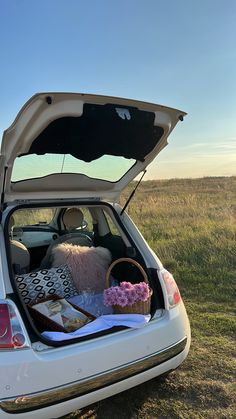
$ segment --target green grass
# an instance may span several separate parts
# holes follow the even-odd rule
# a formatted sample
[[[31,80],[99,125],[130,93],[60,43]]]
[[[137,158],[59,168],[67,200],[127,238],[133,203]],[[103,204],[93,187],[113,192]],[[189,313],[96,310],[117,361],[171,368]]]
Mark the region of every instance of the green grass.
[[[236,177],[225,178],[181,179],[143,182],[129,205],[127,211],[138,226],[146,239],[163,263],[174,275],[177,281],[190,318],[192,333],[192,343],[189,356],[180,368],[165,379],[154,379],[135,388],[66,416],[65,418],[129,419],[176,418],[196,419],[205,418],[236,418],[235,356],[236,316],[235,303],[236,289]],[[123,204],[133,187],[129,187],[125,192],[121,200]]]

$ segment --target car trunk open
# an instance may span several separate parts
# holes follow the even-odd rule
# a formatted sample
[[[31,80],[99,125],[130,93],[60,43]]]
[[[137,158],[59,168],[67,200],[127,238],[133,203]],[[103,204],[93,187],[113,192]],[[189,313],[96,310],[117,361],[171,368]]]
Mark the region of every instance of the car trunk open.
[[[6,202],[11,202],[17,199],[36,199],[41,198],[72,197],[76,198],[87,197],[117,200],[122,190],[141,172],[145,169],[167,143],[167,138],[179,120],[183,120],[184,112],[166,107],[132,100],[91,95],[64,93],[37,94],[31,98],[22,109],[13,123],[4,133],[1,148],[1,171],[4,175],[1,180],[2,199]]]
[[[63,93],[41,93],[32,97],[21,110],[13,123],[4,133],[1,146],[1,204],[7,214],[5,221],[5,236],[8,241],[10,217],[17,208],[35,208],[45,202],[59,207],[63,205],[77,206],[81,203],[91,205],[108,205],[118,201],[122,190],[146,168],[167,144],[167,138],[177,124],[186,115],[182,111],[158,105],[132,100],[94,95]],[[149,269],[145,266],[144,257],[127,229],[122,224],[121,217],[111,208],[112,215],[119,225],[123,235],[121,240],[116,238],[109,232],[98,235],[93,243],[95,248],[101,246],[111,250],[112,258],[132,256],[145,270],[153,293],[151,301],[151,315],[158,309],[164,307],[163,295],[157,275],[157,263]],[[9,269],[11,273],[13,288],[18,296],[18,301],[22,299],[14,279],[16,273],[12,262],[10,244],[8,245],[9,261]],[[40,337],[36,323],[32,319],[26,306],[23,315],[27,318],[28,325],[36,340]],[[124,268],[114,275],[118,283],[129,278],[130,272]],[[54,226],[50,232],[52,242],[56,227],[56,237],[63,233],[59,224]],[[44,227],[40,225],[34,227],[35,231],[42,232]],[[35,264],[31,270],[32,274],[40,267]],[[90,335],[76,339],[82,340],[95,336]],[[32,232],[32,227],[25,226],[25,231]],[[139,274],[133,282],[139,282],[141,279]],[[95,222],[94,235],[99,230]],[[22,237],[15,240],[21,243]],[[119,241],[120,248],[116,248]]]

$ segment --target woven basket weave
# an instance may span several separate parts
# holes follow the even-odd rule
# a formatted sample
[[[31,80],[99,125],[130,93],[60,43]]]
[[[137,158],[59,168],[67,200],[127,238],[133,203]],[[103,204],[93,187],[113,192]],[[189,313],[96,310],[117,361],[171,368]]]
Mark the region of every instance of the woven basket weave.
[[[113,305],[113,310],[115,314],[150,314],[151,298],[153,292],[149,287],[150,291],[150,295],[149,298],[145,301],[137,301],[132,305],[128,305],[123,307],[118,305]],[[141,273],[143,277],[143,281],[149,285],[148,278],[146,273],[140,264],[136,261],[130,258],[119,258],[112,263],[108,269],[106,275],[106,288],[110,288],[110,276],[113,268],[119,263],[124,262],[128,262],[137,267]]]

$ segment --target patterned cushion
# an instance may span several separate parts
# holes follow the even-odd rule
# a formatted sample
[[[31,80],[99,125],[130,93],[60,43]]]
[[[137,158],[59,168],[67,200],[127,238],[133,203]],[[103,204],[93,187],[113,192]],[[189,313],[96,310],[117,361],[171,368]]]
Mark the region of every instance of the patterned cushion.
[[[53,268],[47,269],[43,269],[39,271],[29,273],[15,276],[18,288],[23,298],[25,303],[28,304],[37,299],[46,297],[46,296],[55,294],[63,298],[69,298],[78,294],[73,281],[70,270],[67,265],[63,265]]]

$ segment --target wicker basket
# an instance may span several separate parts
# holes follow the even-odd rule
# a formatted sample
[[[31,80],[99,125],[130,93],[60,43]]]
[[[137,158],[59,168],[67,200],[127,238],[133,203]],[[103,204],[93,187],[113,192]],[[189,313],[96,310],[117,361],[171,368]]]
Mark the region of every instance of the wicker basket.
[[[151,298],[153,292],[149,287],[150,291],[150,295],[149,298],[145,301],[137,301],[132,305],[128,305],[123,307],[119,305],[113,305],[113,310],[115,314],[150,314]],[[110,288],[110,276],[113,268],[119,263],[124,262],[128,262],[137,267],[141,273],[143,277],[143,281],[149,285],[148,278],[146,273],[140,264],[136,261],[130,258],[119,258],[112,263],[108,269],[106,275],[106,288]]]
[[[55,301],[59,299],[61,299],[62,298],[56,295],[50,295],[50,296],[40,299],[38,299],[28,305],[28,310],[32,317],[36,326],[40,332],[47,330],[51,331],[55,331],[67,333],[69,332],[61,325],[55,322],[35,309],[34,308],[33,306],[38,303],[42,303],[48,301]],[[87,316],[91,322],[93,320],[96,318],[93,315],[82,309],[74,304],[70,303],[72,307],[76,309]]]

